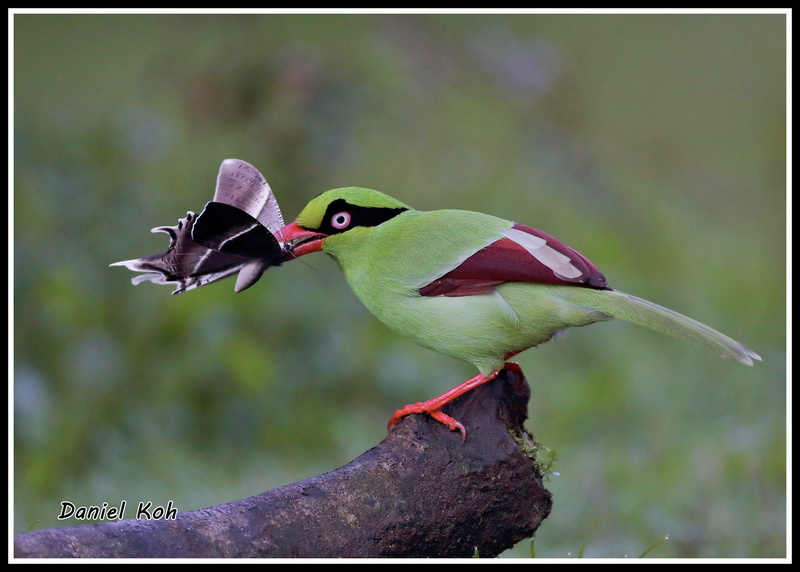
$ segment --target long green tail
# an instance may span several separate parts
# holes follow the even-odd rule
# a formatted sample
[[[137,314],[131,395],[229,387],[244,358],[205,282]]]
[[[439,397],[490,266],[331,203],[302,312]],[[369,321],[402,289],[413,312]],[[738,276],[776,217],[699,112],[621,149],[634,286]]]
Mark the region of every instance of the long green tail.
[[[726,358],[734,359],[745,365],[752,366],[755,359],[761,361],[761,357],[746,346],[719,332],[701,323],[679,313],[638,297],[617,290],[592,290],[580,288],[571,288],[569,294],[571,301],[578,304],[588,306],[610,316],[648,327],[680,339],[684,339]]]

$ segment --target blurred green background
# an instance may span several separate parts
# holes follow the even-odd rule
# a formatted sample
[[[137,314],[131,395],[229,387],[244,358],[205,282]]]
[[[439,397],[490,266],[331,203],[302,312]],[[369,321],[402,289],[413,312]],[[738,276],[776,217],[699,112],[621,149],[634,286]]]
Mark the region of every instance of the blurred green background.
[[[623,322],[599,324],[518,356],[532,389],[528,428],[560,456],[548,488],[554,493],[554,510],[536,535],[536,557],[633,557],[668,534],[650,557],[783,557],[786,552],[786,16],[780,15],[16,15],[14,19],[13,490],[15,533],[76,523],[56,520],[62,499],[81,505],[172,501],[182,512],[227,502],[338,468],[385,438],[388,417],[406,403],[430,398],[475,374],[471,366],[425,350],[393,334],[361,307],[333,262],[319,254],[268,272],[255,287],[235,296],[232,279],[176,297],[164,286],[130,284],[132,273],[108,263],[164,251],[169,239],[148,229],[171,224],[212,198],[219,163],[230,156],[254,163],[271,183],[288,223],[314,195],[330,188],[355,185],[379,189],[420,209],[461,208],[491,213],[548,231],[597,263],[612,285],[700,319],[754,348],[765,360],[751,369]],[[503,556],[528,556],[526,540]]]

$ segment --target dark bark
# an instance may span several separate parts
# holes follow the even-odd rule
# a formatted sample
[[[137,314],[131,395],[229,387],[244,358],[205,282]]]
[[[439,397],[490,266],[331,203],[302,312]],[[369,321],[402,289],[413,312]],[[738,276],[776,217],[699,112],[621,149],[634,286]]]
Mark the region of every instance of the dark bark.
[[[534,533],[551,508],[551,494],[543,487],[540,471],[534,459],[536,447],[523,428],[530,393],[526,381],[505,370],[495,381],[481,386],[452,402],[445,410],[466,426],[466,440],[426,415],[412,415],[403,420],[383,442],[340,469],[235,502],[178,514],[175,520],[125,520],[29,532],[15,536],[16,557],[61,558],[146,558],[327,557],[473,557],[476,547],[481,557],[493,557]]]

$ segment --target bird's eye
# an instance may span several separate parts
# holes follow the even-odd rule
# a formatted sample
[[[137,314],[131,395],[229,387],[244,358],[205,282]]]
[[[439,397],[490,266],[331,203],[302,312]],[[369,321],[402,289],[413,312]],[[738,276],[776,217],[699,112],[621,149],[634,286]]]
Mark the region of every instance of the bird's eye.
[[[347,211],[343,211],[333,215],[331,218],[331,225],[336,229],[340,230],[344,229],[350,225],[351,219],[350,215]]]

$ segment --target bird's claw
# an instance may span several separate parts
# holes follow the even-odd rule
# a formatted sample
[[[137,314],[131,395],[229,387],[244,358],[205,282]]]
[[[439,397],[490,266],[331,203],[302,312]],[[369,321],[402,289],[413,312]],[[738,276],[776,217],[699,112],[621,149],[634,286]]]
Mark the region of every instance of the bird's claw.
[[[462,441],[465,441],[466,437],[466,432],[464,426],[459,422],[453,418],[445,414],[440,410],[436,410],[434,411],[428,411],[429,415],[441,423],[447,426],[449,430],[453,431],[457,429],[462,433]]]
[[[408,405],[395,412],[387,425],[387,430],[391,430],[391,428],[399,423],[406,416],[417,413],[427,413],[435,420],[445,425],[451,431],[459,430],[462,435],[462,440],[466,440],[466,431],[464,427],[460,422],[444,413],[439,409],[426,408],[425,403],[417,402],[417,403]]]

